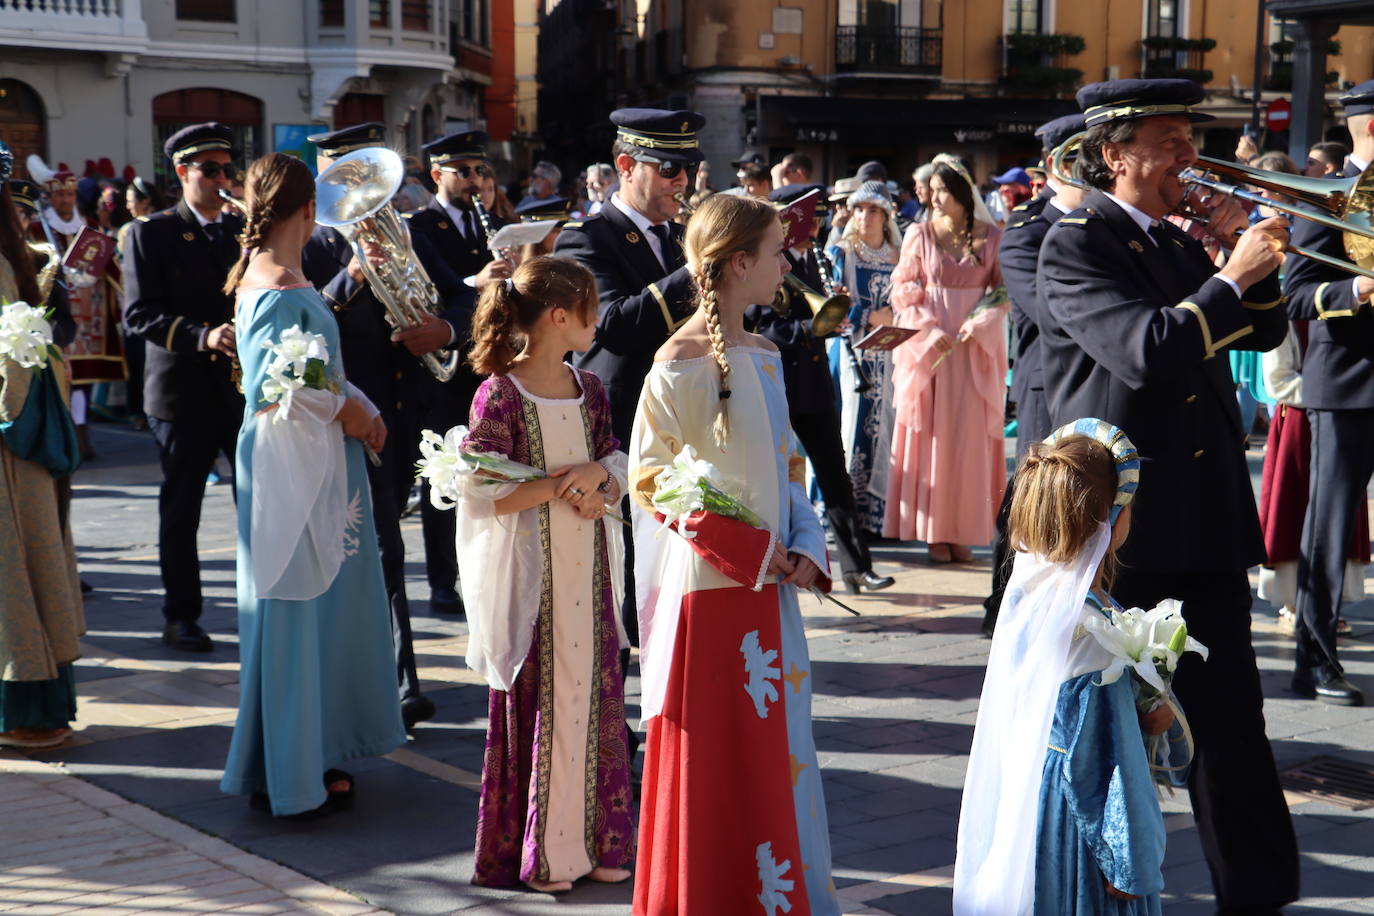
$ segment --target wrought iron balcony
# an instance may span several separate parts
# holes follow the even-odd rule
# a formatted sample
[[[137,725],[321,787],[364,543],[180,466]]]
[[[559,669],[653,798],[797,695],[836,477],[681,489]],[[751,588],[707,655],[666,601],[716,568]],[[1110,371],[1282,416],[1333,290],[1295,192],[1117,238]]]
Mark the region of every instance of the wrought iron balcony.
[[[910,27],[839,26],[836,33],[836,69],[841,72],[901,72],[939,77],[942,64],[942,29]]]

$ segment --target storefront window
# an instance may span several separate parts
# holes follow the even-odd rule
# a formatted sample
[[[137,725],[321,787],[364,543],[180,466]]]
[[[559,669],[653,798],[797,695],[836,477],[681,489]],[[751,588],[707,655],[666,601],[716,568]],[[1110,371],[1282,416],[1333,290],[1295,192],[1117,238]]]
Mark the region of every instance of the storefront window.
[[[1040,0],[1006,0],[1006,30],[1008,34],[1025,33],[1039,33],[1044,31],[1044,3]]]

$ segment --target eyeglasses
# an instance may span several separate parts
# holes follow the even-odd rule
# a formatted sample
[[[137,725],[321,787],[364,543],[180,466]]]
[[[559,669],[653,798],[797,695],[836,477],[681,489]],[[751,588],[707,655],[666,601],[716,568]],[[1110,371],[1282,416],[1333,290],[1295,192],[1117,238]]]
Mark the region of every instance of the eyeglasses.
[[[673,180],[685,170],[690,181],[696,173],[697,168],[696,164],[686,164],[679,162],[667,162],[646,156],[644,157],[635,157],[638,162],[657,166],[659,176],[666,180]]]
[[[198,169],[204,177],[212,179],[216,178],[222,174],[226,180],[233,181],[237,176],[237,168],[231,163],[222,163],[215,161],[189,163],[189,167]]]
[[[492,177],[494,172],[488,167],[480,164],[475,166],[440,166],[440,171],[457,174],[461,179],[467,179],[475,173],[477,177],[482,178]]]

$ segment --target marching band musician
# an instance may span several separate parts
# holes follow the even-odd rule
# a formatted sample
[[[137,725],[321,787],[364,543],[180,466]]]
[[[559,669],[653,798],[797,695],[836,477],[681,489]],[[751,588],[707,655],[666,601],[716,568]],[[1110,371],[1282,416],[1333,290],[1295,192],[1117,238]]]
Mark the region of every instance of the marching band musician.
[[[1299,695],[1338,705],[1362,705],[1363,693],[1346,679],[1337,658],[1336,628],[1342,601],[1347,549],[1352,539],[1356,511],[1362,511],[1364,491],[1374,470],[1374,320],[1370,307],[1374,281],[1291,253],[1285,264],[1284,289],[1291,319],[1310,319],[1308,348],[1302,362],[1302,401],[1311,426],[1310,496],[1303,530],[1297,600],[1297,652],[1292,688]],[[1374,79],[1357,85],[1341,96],[1354,148],[1337,177],[1360,175],[1374,161],[1374,83]],[[1294,244],[1342,259],[1347,258],[1341,232],[1304,219],[1293,229]]]
[[[112,258],[107,258],[96,276],[84,276],[74,273],[64,277],[69,306],[75,323],[76,334],[67,348],[66,360],[71,374],[71,408],[82,458],[88,461],[96,456],[88,435],[87,415],[94,385],[101,382],[123,381],[128,375],[118,328],[121,284],[120,270]],[[36,241],[46,241],[56,246],[59,258],[65,258],[74,242],[87,227],[96,229],[77,208],[77,177],[63,165],[53,171],[37,155],[31,155],[27,162],[30,173],[46,190],[48,206],[40,208],[38,219],[29,223],[30,236]]]
[[[404,546],[399,516],[414,480],[424,391],[435,381],[418,358],[466,337],[473,305],[470,291],[432,254],[424,237],[411,236],[415,251],[439,292],[443,316],[428,315],[422,325],[396,333],[387,321],[385,307],[371,290],[352,246],[335,227],[317,226],[303,252],[303,271],[333,311],[340,328],[340,342],[347,376],[379,409],[388,431],[388,445],[379,453],[380,465],[368,465],[368,477],[387,593],[390,607],[403,721],[408,730],[435,715],[434,703],[421,691],[413,650],[409,606],[404,579]],[[384,126],[374,121],[308,137],[316,147],[318,171],[323,172],[335,159],[360,149],[384,146]],[[381,263],[389,254],[368,251],[373,260]]]
[[[231,129],[210,121],[185,128],[172,135],[163,147],[183,188],[182,201],[174,208],[138,219],[129,233],[125,260],[124,317],[126,328],[146,341],[144,404],[158,446],[164,479],[159,498],[159,550],[161,574],[165,592],[163,642],[182,651],[210,651],[213,642],[198,623],[203,604],[197,544],[197,533],[207,477],[220,453],[233,465],[244,403],[230,374],[236,346],[232,301],[222,289],[239,252],[240,216],[222,214],[219,190],[226,188],[235,172]]]
[[[479,130],[442,137],[423,146],[437,190],[436,196],[422,209],[405,215],[414,237],[423,237],[433,256],[420,252],[421,261],[428,267],[432,259],[439,259],[469,287],[477,289],[509,277],[513,267],[507,259],[495,257],[487,243],[487,233],[473,200],[482,201],[483,182],[495,179],[486,149],[487,135]],[[429,479],[424,479],[420,504],[427,575],[433,609],[442,613],[463,614],[464,608],[457,586],[456,511],[436,509],[429,497]],[[429,379],[422,387],[421,415],[423,426],[440,432],[468,422],[471,402],[481,381],[464,360],[451,380],[441,385]],[[504,224],[494,213],[487,212],[487,223],[493,231]],[[453,341],[466,351],[469,337],[466,324],[461,335]]]
[[[859,520],[841,438],[839,419],[825,339],[812,335],[812,311],[803,294],[785,285],[779,294],[785,297],[786,311],[780,312],[769,305],[752,305],[745,311],[745,325],[772,341],[780,351],[792,429],[810,461],[825,504],[828,527],[834,537],[846,590],[857,594],[860,588],[878,590],[893,586],[895,579],[873,573],[870,552]],[[769,200],[782,207],[814,191],[820,194],[811,230],[813,239],[820,232],[828,206],[823,185],[787,185],[772,192]],[[820,266],[809,246],[783,251],[795,275],[812,290],[824,289]]]
[[[1180,599],[1189,634],[1211,650],[1207,660],[1191,656],[1180,663],[1174,686],[1197,743],[1188,783],[1203,850],[1211,870],[1219,913],[1271,913],[1298,896],[1298,860],[1294,834],[1264,729],[1263,698],[1251,638],[1249,567],[1264,561],[1264,553],[1231,374],[1224,354],[1228,346],[1272,350],[1288,331],[1277,275],[1288,233],[1283,217],[1267,219],[1234,236],[1248,222],[1242,208],[1227,196],[1210,214],[1207,231],[1233,252],[1219,272],[1198,242],[1162,218],[1183,204],[1187,187],[1178,175],[1197,160],[1190,123],[1211,119],[1191,110],[1205,95],[1191,80],[1116,80],[1085,86],[1077,96],[1088,129],[1079,158],[1085,182],[1092,186],[1080,207],[1051,226],[1040,251],[1038,287],[1043,368],[1053,428],[1083,417],[1098,417],[1126,432],[1141,454],[1140,489],[1113,594],[1125,607],[1153,608],[1166,599]]]
[[[1047,175],[1048,192],[1012,209],[999,249],[999,261],[1004,282],[1011,300],[1011,317],[1016,329],[1016,346],[1010,398],[1016,405],[1018,465],[1032,444],[1042,442],[1052,431],[1045,394],[1036,297],[1037,259],[1046,234],[1058,219],[1080,206],[1084,192]],[[985,614],[982,630],[987,637],[992,635],[1011,568],[1012,553],[1007,540],[1006,528],[1013,492],[1008,485],[997,517],[997,539],[994,544],[992,592],[984,602]],[[1052,151],[1085,128],[1082,113],[1059,117],[1038,127],[1035,135],[1040,138],[1046,166]]]
[[[604,383],[611,405],[613,433],[624,449],[629,438],[642,387],[658,348],[696,312],[697,288],[682,248],[686,228],[674,221],[691,184],[691,171],[704,160],[697,136],[706,119],[694,111],[630,108],[613,111],[609,117],[617,129],[611,157],[621,183],[595,216],[563,224],[554,254],[574,258],[594,274],[599,298],[598,319],[592,348],[576,356],[576,366],[594,372]],[[639,643],[633,535],[625,529],[625,585],[621,617],[632,646]],[[636,734],[629,729],[629,747],[632,758],[639,743]],[[621,651],[622,674],[628,670],[629,649]]]

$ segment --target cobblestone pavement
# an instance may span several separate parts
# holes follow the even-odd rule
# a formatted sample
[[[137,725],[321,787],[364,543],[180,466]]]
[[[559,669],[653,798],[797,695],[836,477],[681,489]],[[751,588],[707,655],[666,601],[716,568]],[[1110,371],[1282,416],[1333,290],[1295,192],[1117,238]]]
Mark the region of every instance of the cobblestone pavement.
[[[556,901],[535,894],[477,888],[470,884],[476,801],[485,727],[486,689],[463,667],[466,627],[429,612],[417,520],[406,521],[409,584],[422,679],[440,711],[405,747],[385,757],[354,762],[359,797],[353,811],[303,823],[277,821],[218,791],[218,782],[235,714],[238,672],[234,600],[234,530],[229,486],[209,489],[199,543],[208,602],[203,622],[217,641],[210,655],[177,654],[161,645],[156,540],[157,467],[152,437],[104,423],[93,428],[101,457],[77,473],[74,518],[82,574],[97,590],[87,598],[88,630],[78,668],[80,707],[74,740],[54,752],[0,753],[0,914],[183,912],[396,914],[628,914],[629,887],[583,883]],[[967,566],[933,568],[912,548],[884,544],[876,552],[881,571],[897,576],[894,589],[854,599],[862,618],[838,617],[806,600],[812,664],[815,728],[830,815],[836,882],[847,914],[946,914],[964,767],[989,643],[977,633],[990,565],[985,551]],[[1257,602],[1254,633],[1266,692],[1269,732],[1281,768],[1324,754],[1374,765],[1374,710],[1329,707],[1295,699],[1285,691],[1292,642],[1267,606]],[[1288,912],[1374,913],[1374,809],[1354,810],[1289,795],[1303,857],[1304,901]],[[1184,796],[1164,803],[1169,834],[1166,913],[1211,913],[1210,883]],[[1349,611],[1356,634],[1342,646],[1353,680],[1374,692],[1374,606],[1366,600]],[[638,682],[628,684],[633,714]]]

